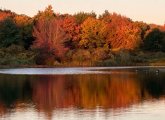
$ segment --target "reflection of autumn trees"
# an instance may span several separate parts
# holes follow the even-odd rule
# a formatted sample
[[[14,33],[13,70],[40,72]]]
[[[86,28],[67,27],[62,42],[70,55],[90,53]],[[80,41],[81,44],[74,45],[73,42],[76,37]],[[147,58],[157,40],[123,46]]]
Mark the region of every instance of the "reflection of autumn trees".
[[[108,77],[108,75],[100,76],[94,76],[85,78],[85,75],[83,79],[87,79],[83,81],[81,81],[82,99],[82,106],[86,108],[95,108],[96,106],[100,106],[104,108],[108,108],[110,107],[114,108],[119,107],[124,107],[140,100],[140,88],[137,84],[136,82],[136,78],[133,77],[135,76],[129,76],[129,79],[128,76],[121,76],[123,77],[113,74],[112,75]]]
[[[33,101],[35,101],[37,105],[36,104],[37,109],[42,110],[52,110],[55,108],[64,108],[74,106],[74,107],[83,108],[95,108],[96,106],[100,106],[104,108],[115,107],[124,107],[136,102],[140,101],[141,97],[140,92],[140,86],[136,83],[136,79],[134,75],[125,76],[119,77],[115,75],[112,74],[111,76],[105,75],[84,75],[86,76],[81,75],[72,77],[70,76],[59,76],[43,77],[39,78],[40,80],[39,82],[34,85],[36,85],[33,93]],[[43,96],[42,98],[41,100],[41,96]]]
[[[48,77],[46,76],[38,78],[40,80],[34,85],[36,85],[33,93],[33,101],[35,101],[37,105],[36,104],[37,109],[41,110],[42,111],[49,110],[49,112],[53,111],[56,108],[66,108],[73,107],[89,109],[93,109],[97,107],[97,106],[101,106],[103,108],[109,108],[128,107],[128,106],[139,102],[145,99],[147,99],[154,98],[153,94],[150,89],[155,89],[146,86],[145,83],[141,82],[145,79],[140,80],[138,74],[131,73],[127,72],[122,73],[113,71],[113,74],[109,75],[86,75],[64,76],[54,76]],[[151,83],[147,83],[147,86],[148,85],[152,84],[152,80]],[[41,96],[43,96],[43,99],[41,99]],[[159,83],[157,85],[161,86]],[[159,93],[162,94],[164,93]]]
[[[1,116],[11,111],[9,110],[12,109],[17,109],[20,104],[22,109],[23,106],[22,105],[23,105],[27,104],[31,102],[31,98],[32,90],[30,83],[29,77],[25,76],[14,76],[4,75],[0,75],[0,116]],[[24,104],[21,103],[26,103]],[[25,105],[24,107],[26,107]]]
[[[67,79],[67,76],[43,76],[39,78],[37,79],[39,79],[34,87],[33,95],[33,99],[36,103],[38,108],[39,107],[41,109],[45,109],[46,107],[49,109],[60,108],[69,107],[74,104],[79,104],[75,102],[80,100],[76,100],[78,97],[79,99],[79,89],[77,85],[77,82],[73,80]],[[39,99],[41,98],[42,95],[43,97],[43,99]]]
[[[133,74],[123,75],[119,76],[114,74],[113,76],[113,73],[111,77],[112,81],[110,87],[107,89],[109,90],[108,93],[109,98],[111,102],[109,103],[113,106],[110,107],[125,107],[134,103],[136,103],[140,101],[141,99],[140,91],[140,87],[138,83],[137,84],[137,79],[134,74],[132,75]]]
[[[94,109],[98,106],[105,109],[112,108],[128,107],[133,104],[141,102],[144,100],[154,99],[158,99],[164,95],[165,88],[162,74],[159,76],[152,74],[148,75],[144,74],[136,74],[132,72],[127,71],[111,71],[112,74],[98,75],[67,75],[45,76],[34,76],[30,77],[26,76],[0,76],[0,115],[7,113],[7,109],[12,107],[13,109],[24,108],[28,107],[28,104],[34,104],[36,109],[39,112],[43,112],[47,114],[51,118],[53,111],[57,108],[70,108],[72,107],[80,109]]]
[[[7,111],[6,107],[3,105],[4,104],[0,102],[0,116],[4,115]]]

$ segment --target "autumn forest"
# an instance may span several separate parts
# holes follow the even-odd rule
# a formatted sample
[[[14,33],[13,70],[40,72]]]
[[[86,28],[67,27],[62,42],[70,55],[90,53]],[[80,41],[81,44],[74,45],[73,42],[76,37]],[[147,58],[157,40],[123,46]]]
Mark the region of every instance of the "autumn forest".
[[[165,26],[158,25],[154,24],[148,24],[141,21],[132,21],[131,19],[116,13],[111,13],[107,10],[102,14],[97,16],[95,12],[86,13],[84,12],[79,12],[72,15],[68,14],[62,14],[54,12],[51,5],[43,11],[39,11],[35,16],[31,17],[24,15],[20,15],[13,12],[9,10],[0,10],[0,66],[13,65],[26,65],[31,66],[38,65],[61,66],[118,66],[125,65],[123,66],[132,65],[165,65]]]

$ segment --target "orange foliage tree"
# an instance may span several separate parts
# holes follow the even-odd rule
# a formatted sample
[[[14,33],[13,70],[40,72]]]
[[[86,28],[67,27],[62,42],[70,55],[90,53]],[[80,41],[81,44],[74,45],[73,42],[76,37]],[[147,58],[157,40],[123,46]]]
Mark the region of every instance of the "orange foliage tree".
[[[9,10],[1,10],[0,8],[0,21],[2,21],[8,18],[8,17],[12,17],[16,14],[13,13]]]
[[[25,15],[16,15],[14,18],[14,20],[17,25],[17,26],[22,27],[20,26],[25,26],[31,23],[32,23],[32,19],[29,17]]]
[[[108,41],[111,45],[112,49],[116,49],[117,50],[122,49],[126,49],[130,50],[134,49],[138,47],[141,41],[141,30],[138,25],[135,24],[129,19],[120,15],[118,15],[114,13],[115,14],[110,15],[105,17],[106,19],[103,18],[103,20],[108,22],[109,30],[109,34]]]

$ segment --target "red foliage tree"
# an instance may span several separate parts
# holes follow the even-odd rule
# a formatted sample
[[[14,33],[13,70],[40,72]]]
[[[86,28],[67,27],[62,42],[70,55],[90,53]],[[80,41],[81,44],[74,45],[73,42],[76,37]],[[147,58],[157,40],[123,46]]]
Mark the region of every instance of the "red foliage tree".
[[[65,43],[67,39],[66,35],[64,31],[61,27],[60,25],[62,21],[55,18],[54,18],[50,20],[41,19],[38,21],[34,27],[33,35],[36,39],[33,46],[34,48],[39,49],[44,53],[55,56],[57,58],[62,59],[64,56],[67,50],[66,46],[65,48]]]
[[[63,21],[62,25],[61,25],[65,32],[68,38],[69,42],[71,48],[75,48],[76,47],[78,42],[80,38],[79,33],[80,35],[80,26],[81,25],[77,24],[75,17],[67,15],[63,20]]]

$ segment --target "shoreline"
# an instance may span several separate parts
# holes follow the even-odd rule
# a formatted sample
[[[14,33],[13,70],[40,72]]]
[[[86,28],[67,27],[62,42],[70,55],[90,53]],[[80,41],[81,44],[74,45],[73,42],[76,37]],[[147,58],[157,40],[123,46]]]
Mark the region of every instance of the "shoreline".
[[[55,66],[50,65],[52,66],[46,65],[0,65],[0,69],[4,69],[7,68],[5,69],[10,68],[104,68],[102,67],[107,68],[157,68],[157,67],[161,68],[165,68],[165,65],[124,65],[110,66],[67,66],[63,65]]]

